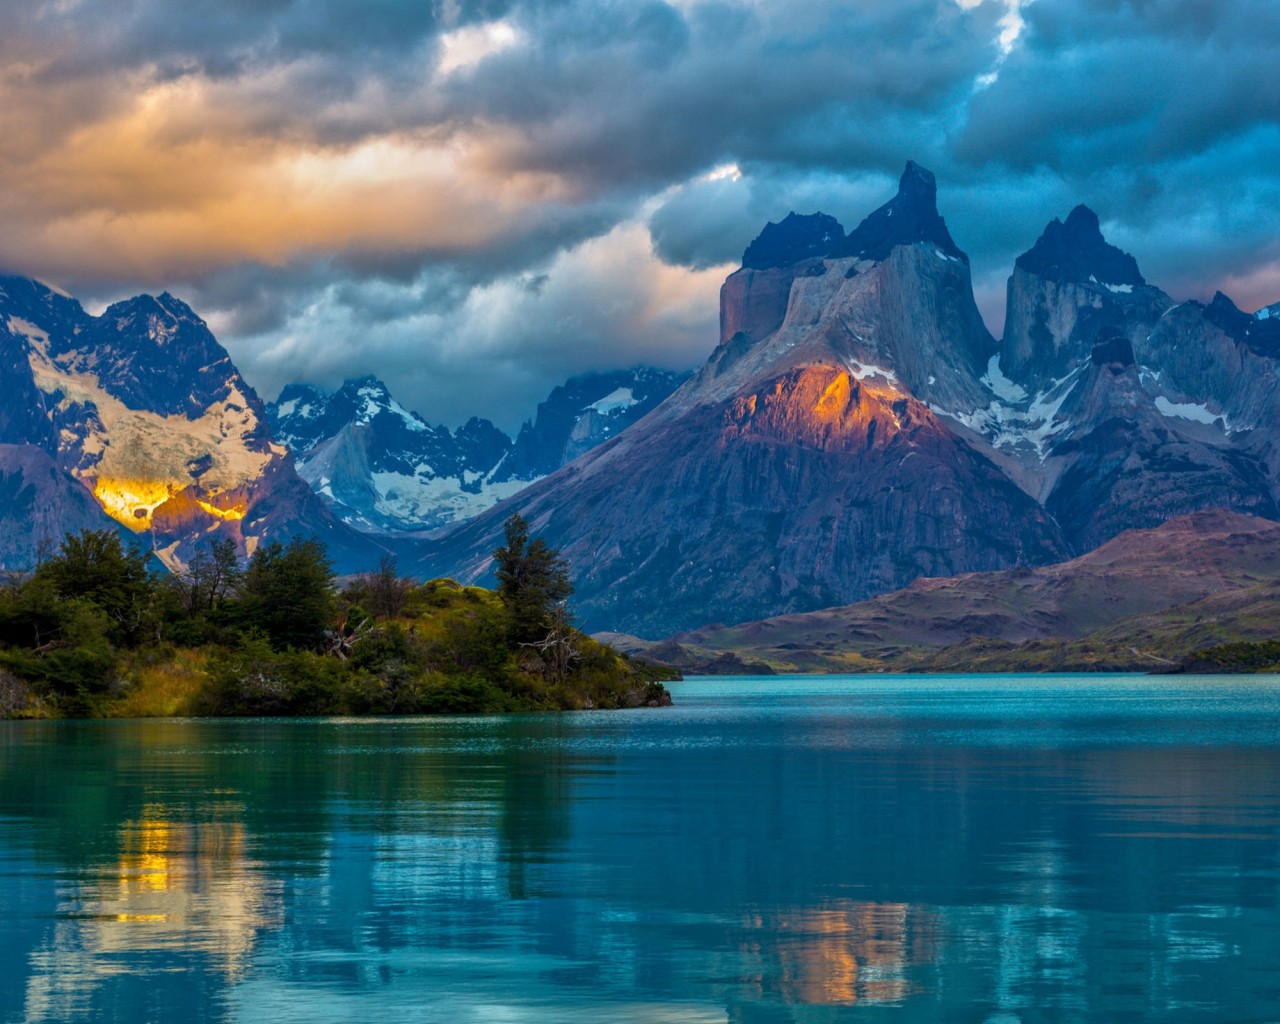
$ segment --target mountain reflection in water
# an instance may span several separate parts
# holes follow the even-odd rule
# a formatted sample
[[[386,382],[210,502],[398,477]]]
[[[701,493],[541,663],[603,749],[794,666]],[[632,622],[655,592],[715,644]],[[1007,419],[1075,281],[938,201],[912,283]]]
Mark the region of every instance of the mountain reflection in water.
[[[444,1021],[825,1021],[889,1014],[909,1020],[1266,1019],[1280,1014],[1280,692],[1275,681],[1114,678],[687,680],[673,710],[431,720],[0,723],[0,962],[0,1021],[368,1020],[387,1016]]]

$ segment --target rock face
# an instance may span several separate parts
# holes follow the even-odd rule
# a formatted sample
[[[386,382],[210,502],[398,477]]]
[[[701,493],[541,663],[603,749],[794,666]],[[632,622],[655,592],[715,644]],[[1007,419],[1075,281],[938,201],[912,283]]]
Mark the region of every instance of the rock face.
[[[439,541],[423,570],[483,576],[505,516],[518,511],[572,562],[581,617],[587,626],[657,637],[715,621],[732,622],[860,600],[927,576],[1045,564],[1094,548],[1123,531],[1210,508],[1280,518],[1280,305],[1245,314],[1221,295],[1208,305],[1177,303],[1144,279],[1134,258],[1105,241],[1097,215],[1083,206],[1051,224],[1018,261],[1009,282],[1007,326],[999,343],[988,334],[973,303],[968,264],[937,211],[933,175],[909,163],[895,197],[846,235],[833,217],[792,215],[766,227],[722,289],[720,340],[703,369],[635,427]]]
[[[0,444],[0,569],[25,571],[34,567],[45,553],[56,550],[63,536],[87,530],[105,530],[128,535],[124,527],[106,515],[91,493],[64,470],[47,450],[35,444]]]
[[[11,486],[4,507],[2,548],[21,562],[26,529],[57,541],[66,530],[102,525],[105,515],[144,540],[167,566],[179,568],[211,537],[230,536],[246,554],[263,541],[300,534],[320,536],[339,566],[376,564],[379,547],[338,523],[297,476],[287,451],[271,440],[262,405],[203,322],[185,304],[169,295],[141,296],[109,307],[100,317],[91,316],[75,301],[29,279],[0,277],[0,377],[5,385],[0,440],[21,449],[8,452]],[[42,494],[43,509],[21,495]],[[100,511],[90,515],[85,497]]]
[[[307,385],[289,385],[267,409],[273,434],[297,454],[299,473],[341,520],[358,529],[391,534],[432,529],[474,516],[620,432],[654,408],[687,376],[646,368],[574,377],[539,405],[536,421],[525,424],[514,442],[488,420],[473,418],[455,431],[432,425],[397,403],[383,383],[372,376],[347,382],[337,393],[328,394]]]

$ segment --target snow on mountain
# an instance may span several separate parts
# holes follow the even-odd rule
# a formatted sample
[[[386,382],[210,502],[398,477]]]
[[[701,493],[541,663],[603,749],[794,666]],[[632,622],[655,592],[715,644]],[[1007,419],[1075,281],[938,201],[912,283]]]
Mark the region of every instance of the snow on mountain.
[[[576,377],[540,404],[537,421],[525,425],[515,443],[488,420],[473,418],[455,431],[432,425],[397,402],[383,383],[372,376],[349,381],[331,395],[309,385],[289,385],[268,409],[273,434],[296,453],[299,473],[344,522],[358,529],[390,533],[429,530],[475,516],[633,423],[675,388],[682,376],[639,367],[633,370]]]

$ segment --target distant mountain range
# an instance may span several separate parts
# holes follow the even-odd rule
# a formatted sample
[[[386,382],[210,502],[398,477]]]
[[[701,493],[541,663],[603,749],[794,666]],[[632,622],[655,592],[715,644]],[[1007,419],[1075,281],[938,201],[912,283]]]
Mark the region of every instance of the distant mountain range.
[[[488,420],[473,418],[453,432],[431,424],[399,404],[382,382],[372,376],[350,381],[331,395],[309,385],[289,385],[267,409],[273,436],[294,451],[299,472],[342,521],[360,530],[394,533],[438,528],[477,514],[617,434],[648,413],[680,385],[688,375],[639,366],[632,369],[573,377],[539,404],[535,421],[525,423],[514,441]]]
[[[67,533],[106,527],[144,540],[169,568],[179,569],[212,537],[230,537],[247,557],[265,540],[317,535],[342,571],[369,569],[386,553],[417,550],[405,533],[441,527],[477,513],[625,429],[665,399],[688,375],[643,367],[576,377],[552,391],[514,441],[488,421],[474,418],[455,431],[431,425],[399,404],[376,377],[353,380],[331,395],[308,385],[287,386],[276,402],[264,406],[203,322],[187,305],[170,295],[136,297],[91,317],[77,301],[31,279],[0,275],[0,568],[26,568]]]
[[[1219,509],[1176,517],[1159,527],[1125,532],[1086,555],[1055,565],[914,581],[909,587],[855,604],[729,626],[714,626],[682,633],[655,644],[615,633],[600,636],[619,649],[694,672],[733,670],[830,672],[869,671],[1166,671],[1199,649],[1230,642],[1275,641],[1280,604],[1280,524]]]
[[[641,423],[441,538],[420,564],[422,572],[483,576],[504,517],[516,510],[571,560],[584,624],[656,638],[701,625],[842,605],[905,586],[915,579],[1049,564],[1088,551],[1128,528],[1155,526],[1179,515],[1214,507],[1275,519],[1280,488],[1280,322],[1273,306],[1250,316],[1219,294],[1211,303],[1177,302],[1144,280],[1134,259],[1105,241],[1096,214],[1082,206],[1050,224],[1013,268],[1003,338],[989,335],[974,305],[968,262],[937,210],[934,177],[908,163],[896,196],[848,233],[829,215],[792,216],[765,228],[721,290],[721,339],[704,367]]]

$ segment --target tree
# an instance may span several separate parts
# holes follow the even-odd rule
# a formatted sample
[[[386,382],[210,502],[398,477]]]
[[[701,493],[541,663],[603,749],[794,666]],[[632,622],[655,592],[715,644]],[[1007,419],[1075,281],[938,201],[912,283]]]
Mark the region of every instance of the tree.
[[[243,575],[234,542],[228,538],[216,538],[193,555],[186,572],[178,578],[177,587],[184,608],[188,614],[195,615],[211,610],[237,590]]]
[[[567,601],[573,591],[568,575],[568,563],[540,537],[530,541],[528,523],[517,513],[508,518],[504,524],[505,544],[494,551],[499,596],[509,616],[509,636],[517,644],[542,642],[554,631],[568,623]]]
[[[334,617],[334,573],[324,545],[315,538],[302,539],[295,537],[286,546],[277,541],[264,544],[255,551],[243,576],[238,612],[242,627],[262,629],[275,649],[314,650],[320,646]]]
[[[412,587],[411,581],[399,576],[396,556],[388,554],[380,559],[378,571],[361,576],[360,581],[365,591],[365,605],[370,613],[380,619],[393,619],[403,613]]]
[[[82,532],[65,538],[57,555],[43,562],[36,571],[36,579],[48,582],[60,600],[84,599],[104,612],[111,624],[111,637],[115,642],[134,643],[139,642],[155,590],[155,583],[147,569],[147,553],[137,549],[126,550],[117,534],[105,530]]]

